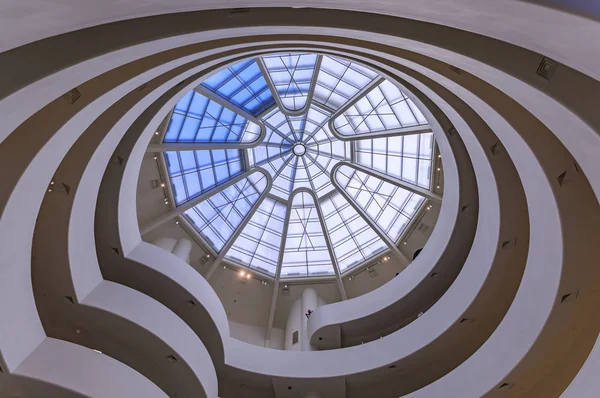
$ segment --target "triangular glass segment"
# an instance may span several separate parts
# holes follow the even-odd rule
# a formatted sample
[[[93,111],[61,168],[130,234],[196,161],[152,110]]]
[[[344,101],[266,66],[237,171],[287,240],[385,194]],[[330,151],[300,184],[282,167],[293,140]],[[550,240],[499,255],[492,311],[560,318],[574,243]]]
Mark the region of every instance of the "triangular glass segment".
[[[340,186],[370,219],[376,223],[393,242],[398,243],[400,238],[410,221],[416,214],[424,202],[423,197],[351,167],[344,165],[338,168],[334,177]]]
[[[327,227],[327,231],[331,241],[336,259],[336,261],[341,273],[387,250],[387,245],[365,221],[339,192],[336,192],[321,201],[321,207]]]
[[[250,210],[267,187],[267,177],[261,172],[256,172],[216,193],[185,212],[183,214],[196,230],[212,247],[216,252],[220,252],[231,237],[246,218],[250,216]]]
[[[427,189],[431,189],[432,159],[434,138],[432,133],[423,133],[403,136],[387,137],[355,141],[355,159],[356,163],[398,179]]]
[[[164,153],[166,166],[168,173],[175,202],[178,206],[226,182],[243,171],[243,164],[242,151],[238,149],[220,150],[175,151],[168,151]]]
[[[280,249],[283,229],[287,207],[284,203],[266,197],[227,253],[225,258],[242,266],[246,266],[271,276],[275,276]]]
[[[314,95],[314,100],[322,104],[335,111],[344,105],[360,91],[378,77],[378,74],[373,71],[358,64],[339,58],[323,56],[316,84]]]
[[[299,188],[307,188],[313,190],[320,198],[334,189],[331,183],[330,174],[332,167],[340,161],[350,159],[350,144],[340,141],[330,133],[327,124],[330,114],[326,111],[311,105],[306,114],[296,117],[291,117],[284,114],[277,108],[261,118],[267,129],[266,145],[270,147],[268,151],[260,148],[262,144],[255,148],[249,150],[250,165],[259,165],[270,171],[274,181],[272,193],[284,200],[288,199],[292,190]],[[282,151],[280,157],[286,157],[286,165],[282,168],[275,163],[278,158],[274,155],[278,150]],[[298,145],[302,146],[301,150],[297,151],[300,155],[295,154],[293,148]],[[293,159],[287,161],[287,153],[292,154]]]
[[[216,73],[204,81],[202,85],[219,95],[224,99],[254,115],[257,116],[274,104],[274,98],[260,69],[255,59],[249,59],[238,63]]]
[[[305,107],[309,99],[310,88],[312,83],[318,56],[314,54],[289,53],[269,56],[263,56],[262,60],[279,97],[280,101],[284,108],[290,111],[298,111]]]
[[[228,143],[253,142],[259,137],[260,127],[253,123],[249,124],[248,120],[229,109],[193,90],[192,90],[179,101],[174,109],[164,137],[164,143]]]
[[[409,127],[428,125],[427,121],[415,104],[390,81],[385,80],[366,94],[334,120],[334,127],[341,135],[350,136],[382,132]]]
[[[292,205],[285,244],[285,248],[281,272],[281,278],[333,275],[334,271],[331,255],[328,249],[316,206],[312,196],[305,192],[299,192],[292,199]]]
[[[283,258],[282,278],[334,275],[334,270],[347,273],[388,252],[391,240],[397,244],[405,233],[408,225],[425,203],[424,198],[405,189],[409,184],[431,190],[434,160],[434,138],[424,116],[407,95],[375,71],[341,58],[314,54],[289,52],[271,54],[241,61],[217,71],[179,101],[173,110],[164,138],[164,143],[213,143],[233,149],[163,152],[170,186],[177,206],[192,201],[195,206],[183,213],[198,232],[198,239],[225,255],[225,261],[274,277],[277,273],[279,256]],[[287,241],[282,237],[288,206],[292,206]],[[252,169],[253,174],[242,179],[239,174]],[[269,192],[265,192],[267,181],[272,181]],[[350,138],[340,141],[340,134]],[[232,185],[232,179],[241,179]]]

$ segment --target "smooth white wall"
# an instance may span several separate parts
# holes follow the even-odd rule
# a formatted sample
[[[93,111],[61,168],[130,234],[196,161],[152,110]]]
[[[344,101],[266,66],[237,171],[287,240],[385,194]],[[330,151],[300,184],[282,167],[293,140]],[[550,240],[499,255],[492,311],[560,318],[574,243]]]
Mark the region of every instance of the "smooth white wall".
[[[310,345],[309,336],[307,331],[308,319],[305,315],[309,310],[313,311],[317,309],[319,305],[318,303],[319,299],[316,290],[312,288],[306,288],[302,294],[302,311],[301,315],[302,323],[302,329],[300,333],[303,351],[312,351],[315,349]]]
[[[302,323],[301,316],[303,316],[301,311],[302,305],[301,306],[302,298],[298,298],[294,303],[288,315],[285,332],[284,348],[285,350],[302,351],[302,344],[301,335]],[[295,331],[299,332],[298,341],[296,344],[292,344],[292,336]]]
[[[298,351],[311,351],[315,349],[310,344],[307,329],[308,319],[305,314],[310,310],[314,311],[320,306],[326,304],[324,300],[320,298],[316,290],[308,286],[302,291],[302,295],[295,301],[288,315],[285,332],[284,349]],[[292,344],[292,339],[294,331],[298,331],[298,344]]]
[[[153,244],[169,252],[172,252],[177,242],[176,240],[172,238],[160,237],[152,241]]]
[[[265,345],[266,328],[237,322],[229,320],[230,334],[232,338],[254,345],[264,347]],[[284,330],[276,328],[273,328],[269,345],[269,348],[283,350],[284,348]]]
[[[184,261],[189,264],[190,262],[190,255],[193,247],[192,242],[185,238],[181,238],[177,240],[172,238],[160,237],[153,240],[152,243],[157,246],[175,255]]]
[[[192,250],[192,243],[189,239],[182,238],[177,241],[174,248],[173,247],[172,253],[183,260],[189,264],[190,262],[190,254]]]

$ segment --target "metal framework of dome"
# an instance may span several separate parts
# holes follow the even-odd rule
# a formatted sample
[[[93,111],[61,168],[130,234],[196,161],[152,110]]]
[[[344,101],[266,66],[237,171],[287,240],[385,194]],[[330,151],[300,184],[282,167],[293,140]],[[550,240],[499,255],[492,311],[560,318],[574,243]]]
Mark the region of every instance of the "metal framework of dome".
[[[216,72],[179,100],[172,112],[163,140],[163,145],[178,144],[173,150],[164,150],[164,160],[176,206],[186,206],[183,217],[218,262],[226,262],[277,278],[340,276],[387,253],[396,254],[410,223],[426,207],[431,191],[432,161],[435,143],[427,120],[405,91],[373,70],[343,58],[307,53],[278,53],[241,61]]]

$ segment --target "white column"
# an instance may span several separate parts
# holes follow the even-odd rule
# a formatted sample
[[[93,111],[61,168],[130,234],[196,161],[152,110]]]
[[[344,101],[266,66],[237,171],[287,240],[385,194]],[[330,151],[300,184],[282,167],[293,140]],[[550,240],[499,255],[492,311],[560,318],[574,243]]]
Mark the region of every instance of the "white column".
[[[190,255],[192,248],[192,243],[189,239],[182,238],[177,241],[173,249],[172,253],[188,263],[190,263]]]
[[[175,239],[171,238],[160,237],[151,242],[155,245],[169,252],[170,253],[172,252],[177,242]]]
[[[302,294],[301,306],[302,310],[302,330],[300,334],[302,345],[302,351],[312,351],[313,349],[310,344],[307,329],[308,319],[305,314],[307,314],[308,310],[315,311],[318,307],[318,295],[315,289],[311,288],[306,288]]]

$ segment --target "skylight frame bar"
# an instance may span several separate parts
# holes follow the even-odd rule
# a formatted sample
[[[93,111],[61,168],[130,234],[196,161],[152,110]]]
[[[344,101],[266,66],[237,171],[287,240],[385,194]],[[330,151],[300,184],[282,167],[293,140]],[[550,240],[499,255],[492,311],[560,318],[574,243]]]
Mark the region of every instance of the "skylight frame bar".
[[[277,88],[272,79],[269,71],[263,60],[263,56],[257,57],[257,63],[272,93],[276,103],[280,110],[287,116],[299,116],[305,114],[311,106],[312,100],[317,82],[317,78],[320,70],[322,55],[316,54],[317,56],[314,67],[311,82],[308,93],[306,95],[307,99],[303,107],[297,110],[291,110],[284,106],[279,95]],[[299,53],[299,55],[309,55],[312,53]],[[294,74],[290,73],[292,80]],[[286,65],[286,69],[289,74],[289,70]],[[281,56],[276,54],[275,56]]]
[[[427,198],[435,202],[441,202],[442,196],[434,192],[432,188],[433,186],[432,182],[434,178],[434,169],[435,165],[434,160],[435,137],[432,137],[432,159],[420,158],[420,149],[421,137],[418,138],[417,154],[417,158],[406,155],[403,148],[401,156],[389,155],[389,144],[386,140],[386,157],[392,156],[399,157],[401,167],[400,174],[402,177],[403,171],[403,160],[405,157],[417,160],[417,184],[415,184],[387,174],[387,162],[386,165],[386,173],[381,172],[365,165],[358,163],[357,159],[349,165],[359,170],[369,174]],[[420,160],[431,161],[430,182],[428,189],[418,185],[418,170]],[[371,157],[371,164],[373,164],[375,154],[373,149],[374,145],[371,141],[371,149],[368,151],[358,149],[359,142],[364,140],[355,140],[352,145],[355,156],[359,153],[368,153]],[[368,140],[380,139],[389,137],[379,137],[374,139],[369,138]]]
[[[361,214],[355,211],[352,219],[345,219],[343,215],[343,211],[347,207],[339,207],[334,200],[334,195],[339,195],[345,200],[348,207],[354,209],[337,188],[330,196],[321,199],[321,205],[324,201],[329,200],[334,210],[330,217],[338,214],[341,221],[340,225],[336,226],[335,230],[344,227],[347,233],[347,236],[353,241],[356,248],[362,257],[362,261],[349,267],[342,271],[340,266],[340,271],[342,274],[350,271],[356,268],[380,254],[388,250],[387,245],[377,236],[379,242],[383,243],[384,247],[381,252],[372,253],[370,256],[365,253],[365,248],[370,246],[377,242],[371,242],[364,245],[358,243],[357,236],[367,231],[367,229],[363,229],[357,235],[352,231],[349,225],[350,222],[363,218]],[[334,250],[349,239],[345,240],[341,240],[337,245],[332,241]],[[328,231],[331,235],[333,230],[328,227]],[[325,223],[327,226],[327,218],[324,214]],[[366,221],[365,222],[365,227],[370,228]],[[336,256],[339,265],[341,260]],[[374,231],[373,231],[376,235],[378,234]]]
[[[272,208],[269,213],[261,212],[261,207],[259,206],[256,211],[251,217],[247,225],[251,225],[253,216],[260,213],[267,217],[266,224],[264,225],[255,225],[255,227],[260,229],[261,235],[257,238],[248,235],[244,235],[244,231],[241,232],[240,237],[243,237],[257,244],[257,245],[250,256],[250,261],[246,264],[242,264],[241,260],[237,260],[233,258],[225,256],[225,260],[235,263],[242,267],[248,268],[258,272],[266,273],[257,269],[251,265],[256,256],[258,250],[261,244],[265,247],[269,247],[263,243],[263,239],[268,229],[268,224],[274,216],[273,214],[278,203],[285,205],[287,209],[287,204],[279,200],[270,198],[267,194],[261,206],[268,199],[274,202]],[[281,231],[277,231],[269,229],[269,232],[276,235],[279,235],[280,241],[282,238]],[[229,253],[235,246],[235,241],[228,252]],[[275,261],[274,267],[277,268],[277,261]],[[275,277],[275,273],[272,275],[269,274],[270,277]],[[285,222],[285,215],[282,221]]]
[[[218,267],[225,257],[226,254],[237,239],[256,211],[260,206],[266,197],[267,192],[269,192],[272,186],[272,180],[269,173],[256,167],[252,172],[259,172],[263,174],[264,178],[266,178],[266,185],[263,192],[262,192],[257,200],[251,207],[248,212],[246,217],[242,219],[240,224],[227,241],[221,250],[220,250],[211,267],[205,276],[205,280],[209,281]],[[248,182],[252,183],[248,178]]]
[[[344,71],[340,76],[336,76],[325,70],[322,71],[337,80],[337,81],[334,87],[330,90],[327,86],[319,85],[328,91],[331,91],[324,102],[316,101],[315,102],[323,105],[333,110],[332,114],[336,112],[336,109],[332,108],[331,106],[327,105],[333,94],[335,93],[341,97],[346,98],[346,102],[340,105],[337,109],[342,108],[347,102],[352,100],[354,96],[358,96],[364,88],[355,85],[351,79],[345,80],[343,79],[349,69],[371,80],[365,87],[370,85],[377,78],[378,72],[372,71],[376,76],[372,77],[366,76],[363,72],[352,67],[354,65],[360,66],[365,69],[370,70],[369,68],[362,67],[359,63],[340,59],[332,55],[326,55],[326,57],[344,66]],[[338,86],[342,81],[358,90],[354,95],[349,97],[337,90]],[[318,84],[318,75],[317,77],[317,86]]]
[[[331,172],[331,178],[332,184],[365,220],[367,223],[387,245],[392,253],[400,262],[403,270],[409,263],[408,258],[400,251],[396,245],[372,218],[350,197],[340,185],[335,176],[336,176],[337,170],[341,167],[341,163],[337,163],[333,168]]]

